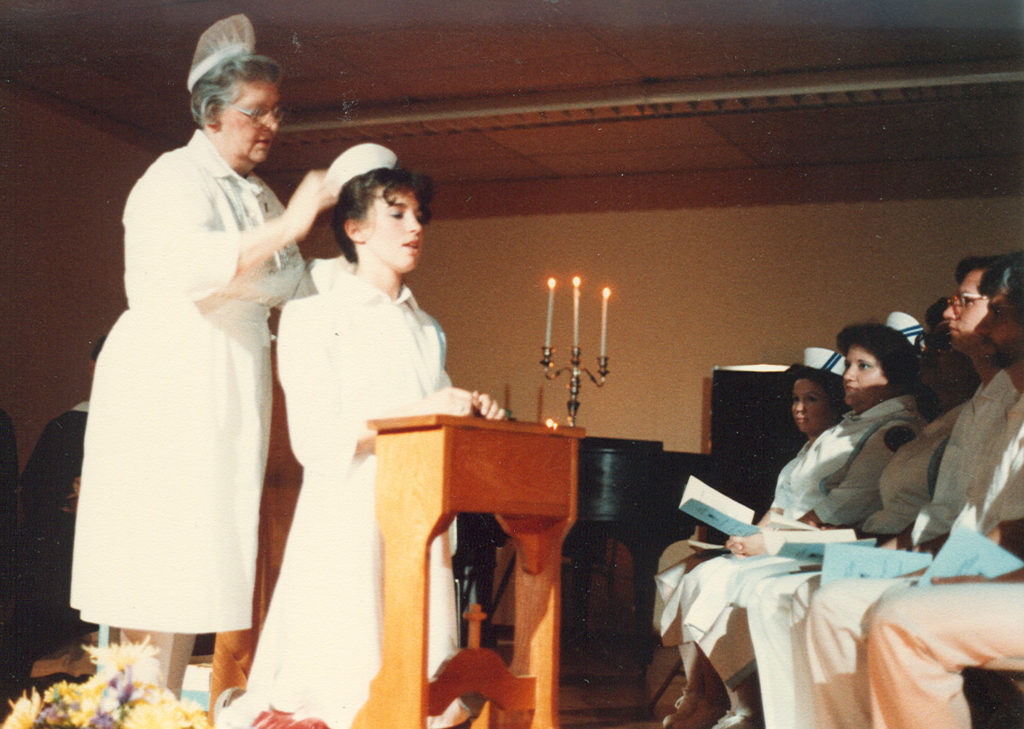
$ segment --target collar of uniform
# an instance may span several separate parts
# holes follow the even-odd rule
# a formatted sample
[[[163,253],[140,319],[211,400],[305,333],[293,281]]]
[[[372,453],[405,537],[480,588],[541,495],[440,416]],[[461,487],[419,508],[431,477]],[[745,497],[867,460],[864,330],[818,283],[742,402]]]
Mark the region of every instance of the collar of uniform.
[[[243,177],[236,172],[217,151],[212,142],[202,130],[196,130],[188,144],[187,148],[195,161],[213,177],[230,179],[240,185],[250,187],[255,195],[262,191],[254,175]]]
[[[903,411],[909,411],[916,412],[916,404],[912,395],[903,395],[886,400],[870,408],[866,411],[860,414],[855,414],[851,412],[846,413],[844,417],[849,420],[854,421],[861,421],[878,419],[882,419]]]
[[[1005,369],[1000,369],[993,377],[991,381],[977,394],[978,398],[995,401],[1009,400],[1013,398],[1015,394],[1019,394],[1016,389],[1011,378]]]
[[[1014,392],[1016,393],[1016,399],[1007,410],[1007,417],[1008,421],[1019,421],[1024,420],[1024,394],[1021,393],[1014,388]]]
[[[355,275],[352,269],[339,268],[330,292],[350,302],[359,304],[372,303],[386,303],[399,306],[404,304],[415,310],[420,309],[409,287],[403,284],[398,296],[394,301],[384,292]]]

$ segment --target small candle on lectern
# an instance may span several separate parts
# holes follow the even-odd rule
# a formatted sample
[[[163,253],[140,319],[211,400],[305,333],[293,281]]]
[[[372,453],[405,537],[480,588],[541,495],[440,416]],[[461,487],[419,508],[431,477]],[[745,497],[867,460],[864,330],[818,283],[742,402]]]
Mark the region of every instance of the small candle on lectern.
[[[576,276],[572,281],[574,289],[573,294],[573,347],[579,347],[579,301],[580,293],[579,289],[581,281],[580,277]]]
[[[549,289],[546,326],[545,343],[545,347],[550,348],[551,344],[551,339],[553,312],[554,292],[557,281],[553,278],[549,278],[547,284]]]
[[[600,351],[600,356],[605,358],[606,354],[607,324],[607,319],[608,301],[611,291],[607,287],[602,290],[602,305],[601,328]]]

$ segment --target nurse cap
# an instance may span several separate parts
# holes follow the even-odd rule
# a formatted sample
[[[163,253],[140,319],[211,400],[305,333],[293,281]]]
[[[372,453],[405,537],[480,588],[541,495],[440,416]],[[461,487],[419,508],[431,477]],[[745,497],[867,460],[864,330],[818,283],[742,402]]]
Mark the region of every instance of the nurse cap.
[[[807,367],[822,370],[837,375],[842,376],[845,370],[844,357],[836,351],[830,349],[818,347],[810,347],[804,349],[803,364]]]
[[[245,55],[253,53],[255,46],[255,34],[252,24],[244,14],[238,14],[218,21],[208,28],[200,37],[192,61],[187,81],[187,87],[190,93],[198,80],[220,62],[234,55]]]
[[[381,145],[373,143],[362,143],[348,149],[336,158],[329,168],[325,177],[324,184],[330,188],[339,190],[350,180],[358,176],[379,168],[394,168],[397,164],[397,156],[389,149]]]
[[[913,317],[908,314],[899,311],[890,313],[886,321],[885,325],[898,331],[906,337],[910,343],[916,345],[920,338],[924,332],[922,325]]]

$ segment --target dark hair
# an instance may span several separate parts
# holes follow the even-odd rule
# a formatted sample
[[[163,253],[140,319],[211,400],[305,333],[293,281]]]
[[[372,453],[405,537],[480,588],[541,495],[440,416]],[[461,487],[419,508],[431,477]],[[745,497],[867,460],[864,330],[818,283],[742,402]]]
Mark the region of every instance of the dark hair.
[[[195,84],[191,93],[191,108],[193,119],[200,128],[216,121],[224,110],[238,98],[240,83],[265,82],[278,85],[282,74],[280,65],[269,57],[253,54],[231,56],[218,63],[201,77]]]
[[[979,292],[983,295],[991,298],[1000,293],[1004,293],[1008,301],[1013,308],[1018,322],[1024,325],[1024,251],[1017,251],[1000,257],[987,269],[979,286]]]
[[[786,370],[794,385],[797,380],[806,379],[811,381],[820,386],[825,393],[830,407],[835,413],[841,414],[850,408],[845,402],[845,395],[842,377],[830,371],[808,366],[801,364],[793,364]]]
[[[903,394],[914,392],[918,385],[919,366],[918,351],[903,334],[892,328],[878,323],[863,323],[845,327],[837,336],[837,349],[846,356],[852,346],[859,346],[870,352],[879,362],[890,384]]]
[[[957,265],[955,271],[955,279],[957,284],[961,284],[968,274],[976,270],[985,270],[993,263],[998,260],[999,256],[969,256],[962,259]]]
[[[941,297],[931,304],[926,311],[925,318],[925,330],[930,332],[940,325],[944,320],[944,312],[948,307],[948,303],[946,297]]]
[[[353,178],[344,184],[335,208],[332,222],[335,238],[345,258],[352,263],[358,262],[355,243],[349,238],[345,230],[346,220],[365,220],[378,194],[390,204],[394,202],[397,193],[408,193],[415,197],[419,205],[419,220],[425,226],[430,220],[432,215],[430,207],[434,192],[431,177],[399,168],[379,168]]]

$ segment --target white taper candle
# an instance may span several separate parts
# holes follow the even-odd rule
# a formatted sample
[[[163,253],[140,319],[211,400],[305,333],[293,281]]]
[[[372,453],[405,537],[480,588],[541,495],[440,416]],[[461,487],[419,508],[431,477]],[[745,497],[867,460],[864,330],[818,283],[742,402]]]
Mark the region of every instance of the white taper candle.
[[[581,280],[578,276],[573,278],[573,285],[574,289],[573,294],[573,347],[579,347],[579,308],[580,286]]]
[[[548,296],[547,318],[546,322],[545,347],[550,349],[551,343],[553,312],[554,294],[557,279],[549,278],[547,283],[549,291]]]
[[[605,287],[602,292],[602,305],[601,328],[600,351],[600,357],[606,357],[607,330],[607,322],[608,302],[611,292],[610,288]]]

